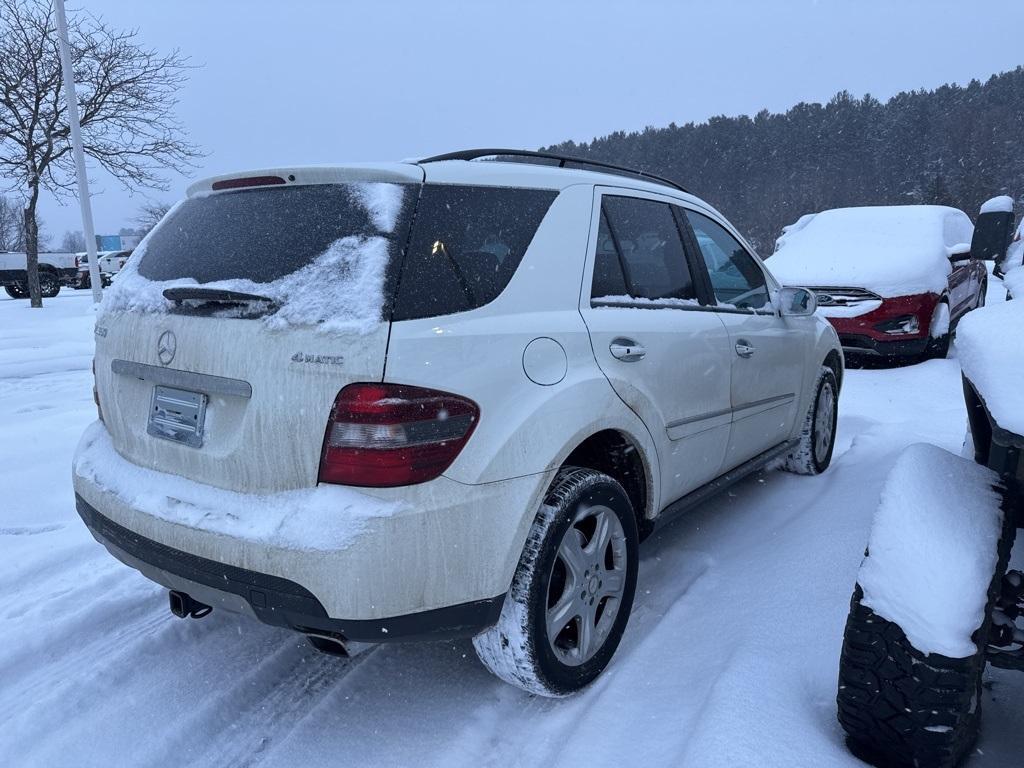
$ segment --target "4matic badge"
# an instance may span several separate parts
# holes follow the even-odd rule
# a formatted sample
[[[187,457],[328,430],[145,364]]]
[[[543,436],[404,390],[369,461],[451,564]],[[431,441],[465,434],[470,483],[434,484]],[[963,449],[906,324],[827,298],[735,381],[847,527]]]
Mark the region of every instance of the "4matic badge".
[[[323,355],[298,352],[291,357],[291,361],[298,363],[319,364],[339,366],[344,364],[344,359],[342,355]]]

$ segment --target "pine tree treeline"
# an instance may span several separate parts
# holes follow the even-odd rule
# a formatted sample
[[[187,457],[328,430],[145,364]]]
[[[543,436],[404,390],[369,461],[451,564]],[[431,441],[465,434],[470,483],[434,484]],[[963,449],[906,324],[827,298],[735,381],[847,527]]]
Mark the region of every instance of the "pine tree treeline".
[[[958,206],[974,218],[982,202],[995,195],[1024,196],[1024,66],[986,81],[900,93],[884,103],[868,95],[858,99],[843,90],[826,104],[800,103],[783,114],[760,111],[755,117],[714,117],[706,122],[628,133],[619,132],[585,143],[565,142],[546,149],[634,167],[676,180],[720,209],[764,255],[770,254],[781,229],[805,213],[843,206],[879,204],[937,203]]]

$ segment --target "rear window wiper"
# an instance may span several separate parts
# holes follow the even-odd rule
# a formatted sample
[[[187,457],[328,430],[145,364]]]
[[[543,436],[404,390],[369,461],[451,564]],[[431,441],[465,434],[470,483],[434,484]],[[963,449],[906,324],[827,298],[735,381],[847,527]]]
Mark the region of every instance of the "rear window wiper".
[[[269,304],[277,304],[274,300],[268,297],[256,294],[223,289],[207,288],[199,286],[182,286],[168,288],[163,291],[163,296],[169,300],[179,303],[185,301],[190,301],[239,304],[244,303],[261,302]]]

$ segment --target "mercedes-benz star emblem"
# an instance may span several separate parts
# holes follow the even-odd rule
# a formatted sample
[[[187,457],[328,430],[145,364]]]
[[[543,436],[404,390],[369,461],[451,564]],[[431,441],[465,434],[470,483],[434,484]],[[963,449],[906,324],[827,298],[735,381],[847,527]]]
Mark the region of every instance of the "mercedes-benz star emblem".
[[[158,358],[161,364],[165,366],[169,365],[173,360],[176,353],[176,339],[175,334],[169,330],[162,333],[158,340],[157,349]]]

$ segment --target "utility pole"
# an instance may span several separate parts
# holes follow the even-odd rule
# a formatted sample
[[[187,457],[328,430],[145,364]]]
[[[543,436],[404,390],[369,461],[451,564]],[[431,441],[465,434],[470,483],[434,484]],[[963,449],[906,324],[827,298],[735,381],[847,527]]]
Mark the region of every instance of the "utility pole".
[[[72,145],[77,173],[78,196],[80,204],[93,300],[98,304],[102,298],[102,280],[100,274],[84,153],[81,139],[79,113],[69,44],[64,0],[54,0],[56,15],[59,46],[64,89],[70,127]]]

